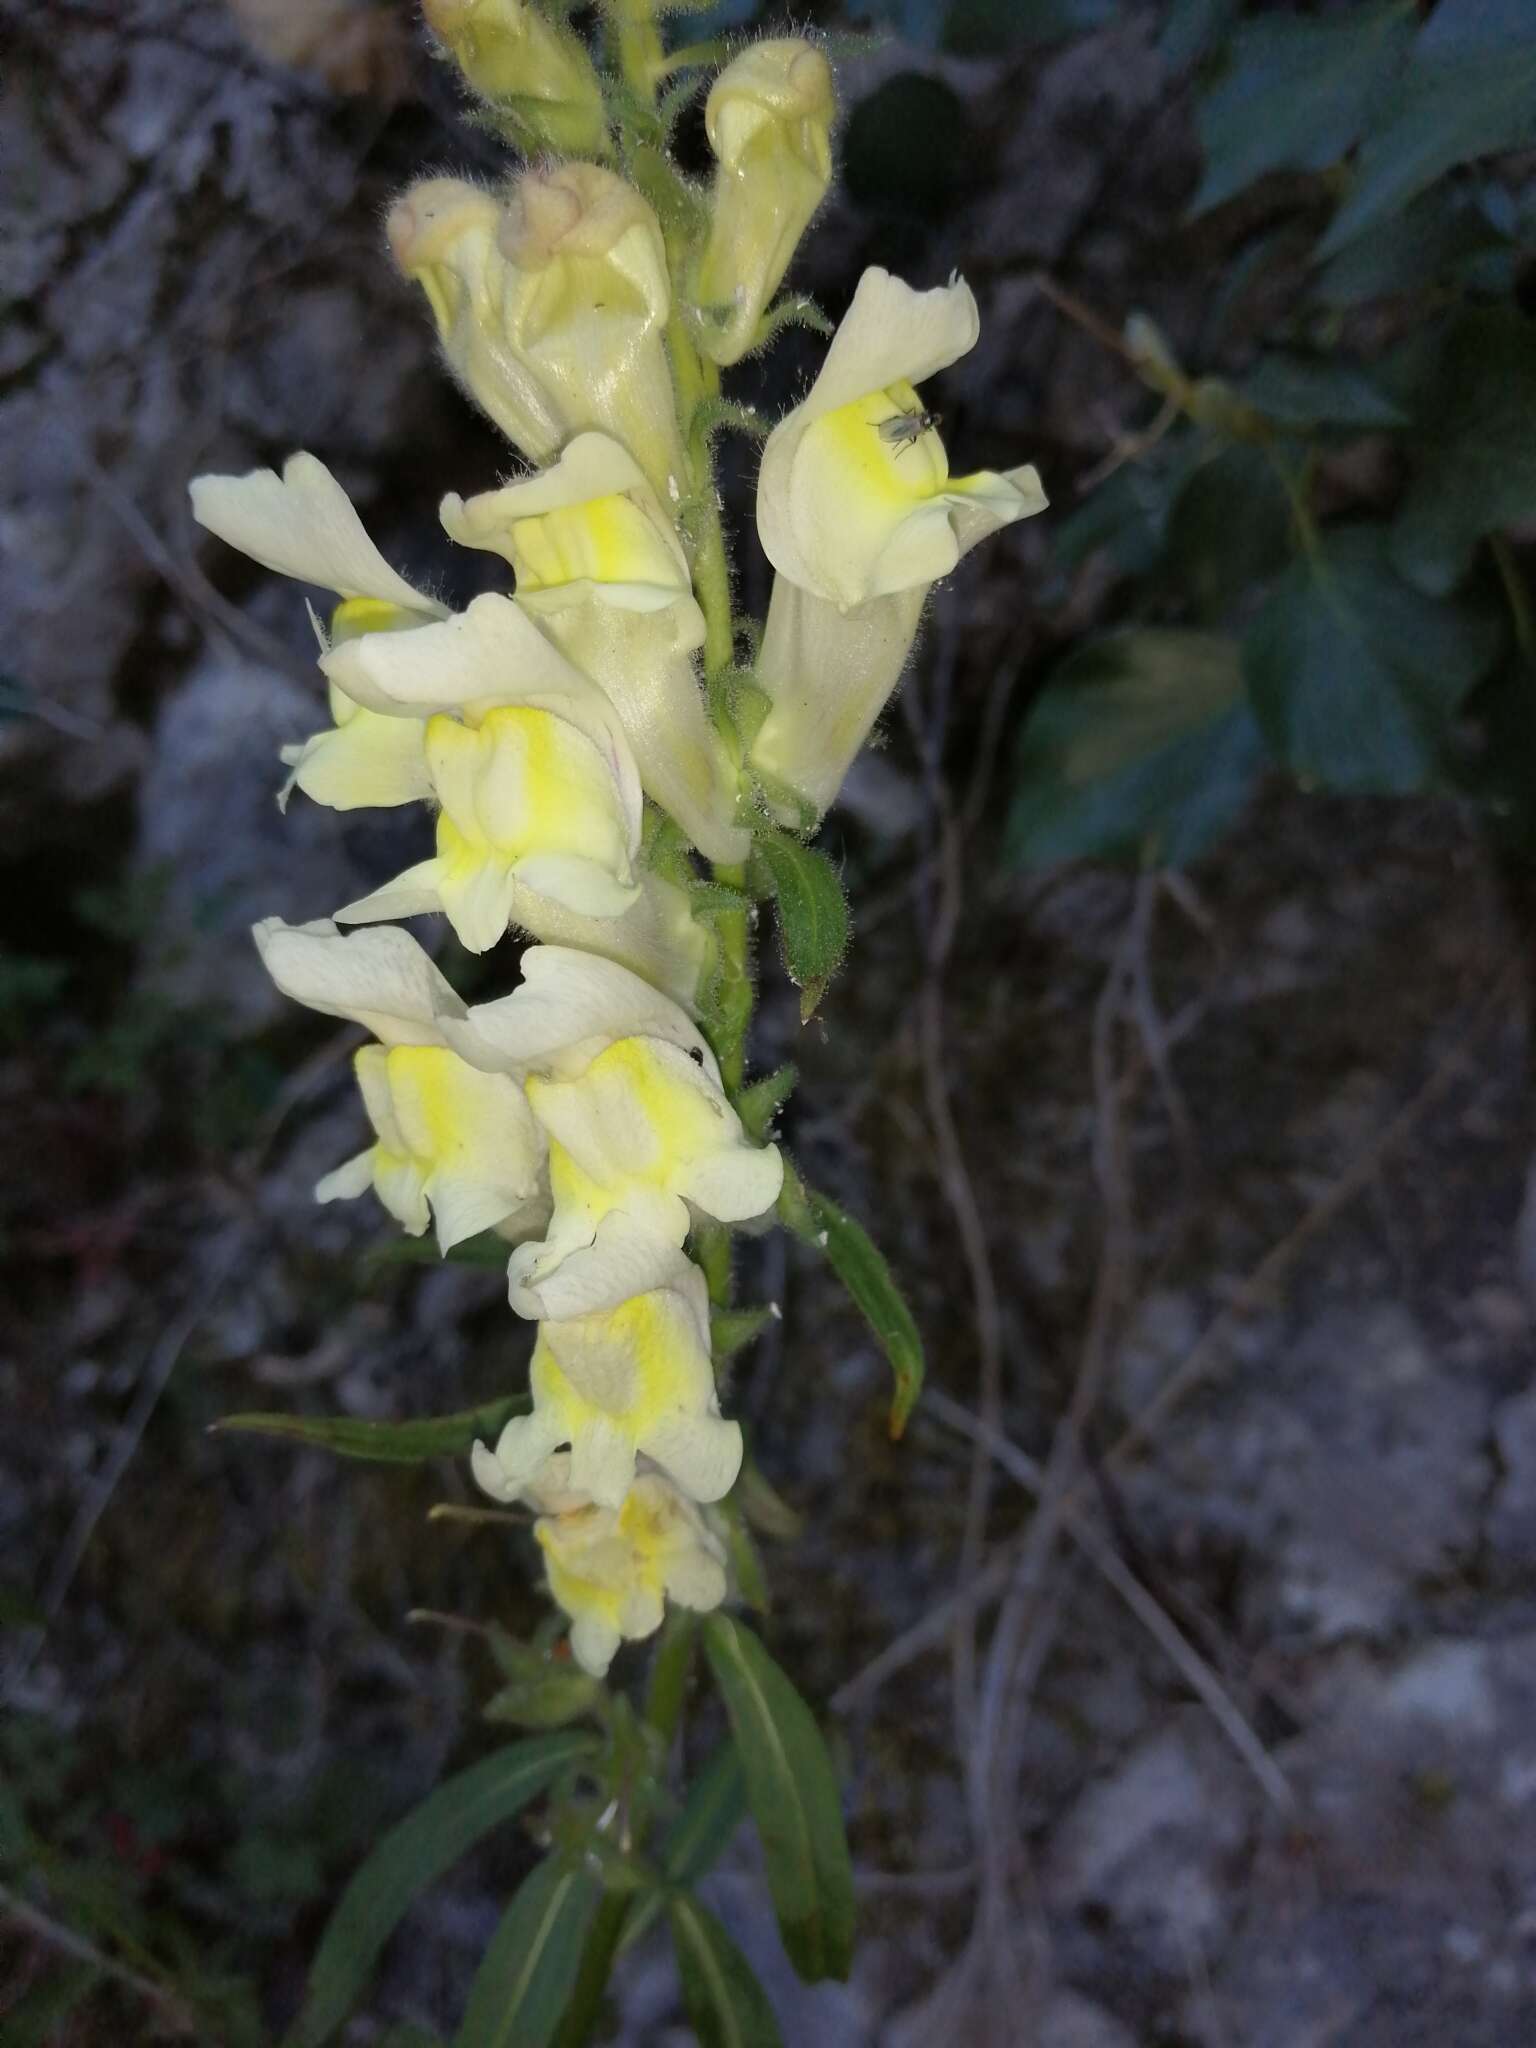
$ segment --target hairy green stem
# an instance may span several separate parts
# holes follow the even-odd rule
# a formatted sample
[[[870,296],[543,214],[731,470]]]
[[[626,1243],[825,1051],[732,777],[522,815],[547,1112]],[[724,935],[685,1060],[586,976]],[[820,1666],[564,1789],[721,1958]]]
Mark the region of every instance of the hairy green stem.
[[[750,911],[745,909],[720,912],[715,920],[721,949],[722,985],[719,1006],[723,1022],[722,1043],[718,1050],[723,1080],[728,1091],[735,1093],[742,1084],[745,1068],[746,1043],[753,1012],[755,994],[751,970]],[[745,891],[745,867],[717,864],[714,871],[717,880],[734,889]]]

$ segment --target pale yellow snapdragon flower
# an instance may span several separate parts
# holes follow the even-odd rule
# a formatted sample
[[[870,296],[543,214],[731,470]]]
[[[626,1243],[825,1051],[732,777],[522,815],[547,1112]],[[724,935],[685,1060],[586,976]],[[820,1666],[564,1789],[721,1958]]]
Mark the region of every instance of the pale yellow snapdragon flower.
[[[951,478],[944,446],[914,387],[973,348],[980,329],[974,296],[962,281],[919,292],[878,267],[866,270],[809,394],[775,429],[765,446],[756,499],[761,544],[777,572],[756,673],[773,704],[753,743],[751,758],[769,780],[794,792],[816,815],[826,810],[901,674],[930,588],[973,546],[999,528],[1043,510],[1046,500],[1034,467]]]
[[[281,476],[264,469],[242,476],[203,475],[190,485],[194,515],[207,529],[269,568],[340,595],[329,637],[315,622],[322,658],[347,641],[450,619],[447,608],[409,585],[380,555],[339,483],[314,456],[301,453],[289,458]],[[475,871],[476,846],[499,833],[508,795],[504,782],[484,832],[486,799],[460,777],[457,786],[470,821],[468,857],[459,861],[460,874],[490,895],[488,944],[501,934],[495,920],[504,896],[510,921],[549,943],[585,946],[623,963],[686,1005],[694,1002],[710,945],[683,892],[652,872],[631,873],[634,896],[615,916],[610,903],[601,910],[530,887],[526,865],[506,864],[499,878]],[[316,801],[339,810],[441,800],[427,748],[428,716],[412,714],[407,696],[371,687],[371,706],[361,703],[331,675],[327,682],[333,726],[281,751],[291,773],[278,802],[296,786]],[[633,868],[636,797],[620,758],[623,859]],[[548,664],[530,629],[512,626],[539,665]],[[469,678],[447,686],[450,706],[476,686]],[[439,908],[439,898],[424,887],[415,899],[422,910]],[[565,750],[591,770],[591,758],[569,744]],[[465,743],[450,736],[445,745],[463,757]],[[603,829],[611,844],[615,836],[611,818]],[[353,670],[345,661],[334,666],[343,676]],[[603,777],[597,776],[597,798],[603,802]]]
[[[467,948],[484,952],[504,935],[525,893],[548,899],[585,918],[618,918],[637,901],[642,792],[632,753],[611,704],[593,682],[572,666],[511,599],[487,593],[460,614],[406,631],[368,634],[336,645],[321,657],[322,671],[346,696],[377,713],[426,721],[423,744],[430,794],[439,802],[435,855],[335,914],[340,923],[369,922],[442,910]]]
[[[719,1607],[727,1592],[724,1543],[703,1512],[658,1472],[638,1474],[619,1509],[575,1504],[567,1457],[559,1453],[524,1495],[542,1511],[533,1531],[544,1555],[550,1593],[572,1622],[570,1646],[578,1663],[594,1677],[604,1677],[622,1641],[646,1639],[661,1626],[667,1600],[699,1612]]]
[[[314,1193],[321,1203],[373,1191],[407,1232],[418,1235],[434,1222],[441,1251],[493,1227],[513,1237],[542,1227],[550,1209],[545,1172],[547,1143],[516,1078],[472,1066],[450,1048],[442,1028],[445,1020],[465,1018],[465,1007],[414,938],[388,927],[347,937],[329,920],[296,927],[272,917],[253,927],[262,962],[282,992],[316,1011],[360,1024],[378,1041],[356,1054],[354,1069],[376,1142],[320,1180]]]
[[[830,133],[837,109],[830,64],[819,49],[801,38],[767,38],[749,44],[715,79],[706,102],[706,132],[717,162],[709,236],[694,283],[701,347],[718,365],[732,365],[751,349],[769,301],[781,283],[803,233],[827,192],[832,172]]]
[[[752,1145],[724,1092],[714,1055],[686,1012],[655,988],[610,961],[546,945],[523,954],[523,984],[504,999],[472,1008],[463,1021],[444,1020],[445,1037],[470,1062],[522,1075],[531,1111],[548,1137],[553,1216],[543,1242],[520,1245],[508,1267],[512,1307],[530,1319],[554,1321],[600,1313],[664,1284],[696,1214],[723,1222],[748,1222],[770,1211],[782,1187],[783,1167],[777,1148]]]
[[[601,1507],[620,1507],[635,1477],[637,1456],[645,1456],[693,1501],[716,1502],[730,1490],[740,1469],[743,1447],[739,1424],[721,1419],[711,1353],[708,1297],[703,1273],[679,1252],[659,1286],[606,1312],[540,1324],[530,1370],[533,1412],[508,1421],[493,1452],[477,1443],[472,1454],[475,1477],[484,1490],[502,1501],[514,1500],[560,1447],[570,1448],[569,1484]]]
[[[750,835],[736,823],[736,775],[706,714],[694,660],[705,639],[705,619],[693,594],[689,567],[674,526],[634,458],[608,435],[577,435],[550,470],[469,500],[450,493],[441,503],[441,522],[455,542],[500,553],[515,570],[517,601],[575,666],[599,684],[619,715],[638,764],[644,788],[711,860],[735,863],[746,858]]]
[[[386,226],[396,262],[426,291],[450,365],[474,398],[529,458],[543,465],[574,433],[593,428],[617,438],[637,460],[665,505],[680,504],[686,471],[664,334],[672,306],[662,231],[650,206],[626,181],[595,163],[573,162],[527,169],[512,183],[504,204],[465,180],[435,178],[412,187],[391,209]]]
[[[382,557],[341,485],[317,457],[303,451],[288,458],[281,475],[265,468],[240,476],[206,474],[191,481],[190,494],[194,519],[225,542],[271,570],[334,593],[341,599],[330,625],[335,638],[425,623],[448,616],[446,607],[411,586]],[[316,801],[337,809],[401,804],[431,795],[424,750],[424,724],[366,711],[333,686],[329,694],[333,726],[282,752],[291,772],[279,802],[296,786]],[[322,649],[329,642],[316,621]]]

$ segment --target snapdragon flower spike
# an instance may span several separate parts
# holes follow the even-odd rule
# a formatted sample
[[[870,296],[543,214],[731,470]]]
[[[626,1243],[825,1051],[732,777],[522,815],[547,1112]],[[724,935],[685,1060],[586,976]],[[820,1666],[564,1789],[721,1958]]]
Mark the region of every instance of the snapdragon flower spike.
[[[253,928],[265,967],[281,991],[321,1013],[359,1023],[379,1041],[358,1051],[353,1065],[376,1142],[319,1181],[315,1197],[322,1202],[373,1192],[408,1232],[420,1235],[434,1222],[441,1251],[492,1227],[514,1236],[542,1226],[550,1211],[544,1179],[545,1142],[516,1079],[470,1065],[449,1048],[443,1033],[444,1020],[463,1020],[466,1008],[420,947],[407,933],[389,927],[344,937],[330,921],[293,927],[274,917]]]
[[[752,1146],[725,1095],[713,1053],[685,1012],[654,988],[615,964],[557,947],[537,947],[522,956],[523,984],[505,999],[472,1008],[464,1022],[444,1021],[445,1034],[467,1059],[523,1074],[530,1107],[548,1136],[553,1217],[544,1241],[520,1245],[509,1264],[509,1295],[515,1311],[532,1319],[553,1321],[599,1313],[663,1284],[690,1229],[692,1211],[723,1222],[748,1222],[770,1210],[782,1187],[783,1167],[777,1148]]]
[[[646,1639],[660,1627],[668,1600],[699,1612],[719,1607],[727,1590],[724,1544],[699,1509],[658,1472],[638,1475],[618,1509],[593,1505],[540,1515],[533,1532],[544,1554],[550,1593],[571,1621],[571,1649],[578,1663],[594,1677],[604,1677],[622,1641]],[[533,1501],[560,1501],[569,1478],[554,1460],[544,1485],[532,1493]]]
[[[751,43],[717,76],[706,102],[705,127],[717,164],[709,237],[695,281],[701,347],[717,364],[732,365],[751,349],[768,303],[784,277],[800,239],[828,189],[832,171],[830,137],[836,107],[831,68],[821,50],[800,38],[764,38]]]
[[[475,1477],[484,1490],[502,1501],[514,1501],[560,1447],[570,1448],[569,1483],[601,1507],[619,1508],[635,1477],[637,1454],[644,1454],[691,1499],[708,1503],[725,1497],[741,1469],[742,1439],[739,1425],[720,1417],[710,1345],[709,1310],[704,1275],[678,1253],[662,1285],[603,1313],[541,1324],[530,1370],[533,1412],[508,1422],[493,1453],[479,1443],[472,1454]]]
[[[707,717],[693,660],[705,637],[704,617],[693,595],[688,564],[671,520],[633,457],[608,435],[577,435],[549,471],[466,501],[452,493],[441,502],[441,523],[455,542],[500,553],[516,572],[517,600],[573,664],[598,683],[616,709],[636,758],[644,788],[711,860],[733,863],[746,859],[750,836],[735,823],[736,773]]]
[[[1034,467],[951,478],[944,448],[914,387],[973,348],[980,329],[974,296],[962,281],[918,292],[880,268],[866,269],[811,392],[775,429],[765,447],[757,494],[758,535],[777,573],[756,674],[773,702],[752,746],[752,760],[771,780],[794,790],[819,814],[831,801],[903,669],[929,588],[983,537],[1045,508],[1046,500]]]
[[[340,484],[318,458],[303,451],[289,457],[280,476],[266,468],[240,476],[207,474],[190,484],[193,515],[201,525],[266,568],[332,592],[343,600],[332,619],[333,638],[416,625],[447,617],[447,608],[415,589],[384,560]],[[334,809],[396,805],[430,796],[431,787],[424,756],[424,723],[380,717],[331,689],[332,728],[281,751],[291,774],[278,799],[284,806],[293,786]]]
[[[341,923],[372,922],[442,910],[470,951],[484,952],[502,936],[514,915],[520,889],[551,899],[585,918],[619,918],[641,893],[633,866],[639,849],[643,802],[637,769],[621,726],[602,692],[563,657],[512,600],[492,594],[476,599],[465,612],[409,632],[371,634],[334,646],[320,661],[325,672],[348,696],[377,712],[426,720],[424,750],[431,791],[439,803],[436,855],[335,914]]]

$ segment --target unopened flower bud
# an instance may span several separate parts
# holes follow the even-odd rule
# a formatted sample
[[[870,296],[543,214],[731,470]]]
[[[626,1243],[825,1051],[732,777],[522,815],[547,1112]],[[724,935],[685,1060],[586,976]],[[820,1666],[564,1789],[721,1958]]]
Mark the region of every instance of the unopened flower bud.
[[[607,142],[606,117],[598,78],[583,44],[572,32],[553,23],[525,0],[422,0],[426,21],[454,60],[472,90],[512,121],[526,145],[582,155],[603,151]]]
[[[548,461],[566,436],[563,422],[543,384],[519,359],[504,335],[502,306],[509,278],[496,238],[502,211],[494,196],[464,180],[432,177],[413,186],[390,208],[385,228],[397,267],[423,288],[433,313],[449,366],[462,385],[513,443],[535,462]]]
[[[705,126],[718,163],[709,240],[696,279],[703,349],[720,365],[735,363],[750,347],[768,303],[785,275],[800,238],[826,193],[831,177],[830,133],[836,109],[831,69],[821,50],[799,38],[778,38],[753,43],[717,77],[707,101]]]
[[[685,469],[664,335],[671,304],[665,245],[656,215],[638,192],[617,175],[589,162],[526,171],[513,185],[497,238],[506,277],[501,308],[504,343],[521,367],[537,379],[569,435],[586,427],[601,429],[626,446],[669,508],[679,500]]]

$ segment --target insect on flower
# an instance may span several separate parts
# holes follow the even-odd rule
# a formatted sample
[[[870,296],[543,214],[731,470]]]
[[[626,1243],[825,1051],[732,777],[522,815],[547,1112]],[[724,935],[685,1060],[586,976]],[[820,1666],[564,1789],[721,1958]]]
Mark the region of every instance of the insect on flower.
[[[937,429],[943,419],[940,413],[926,409],[900,411],[880,424],[879,430],[881,438],[900,452],[916,444],[923,434]]]

